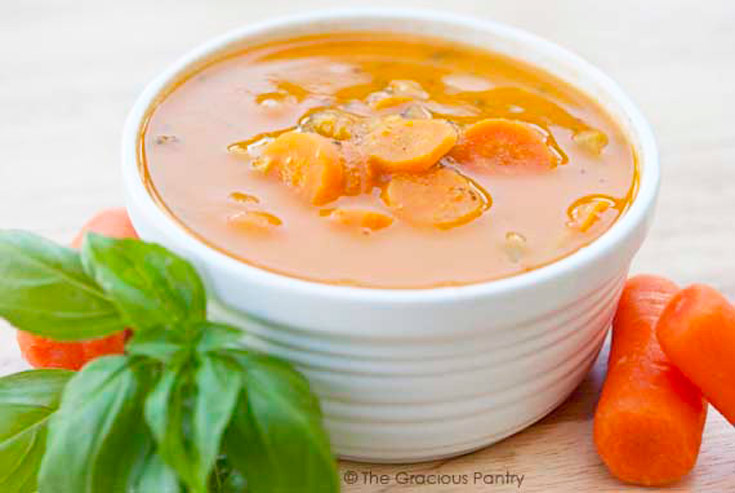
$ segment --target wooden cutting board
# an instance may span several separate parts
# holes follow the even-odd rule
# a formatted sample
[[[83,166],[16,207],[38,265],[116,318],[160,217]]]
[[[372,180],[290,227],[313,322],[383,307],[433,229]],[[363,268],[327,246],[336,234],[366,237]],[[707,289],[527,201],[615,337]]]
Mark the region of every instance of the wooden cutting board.
[[[118,171],[120,130],[126,113],[142,86],[171,60],[206,39],[247,22],[316,8],[346,6],[338,0],[271,0],[262,3],[237,0],[127,0],[121,3],[84,0],[65,2],[6,0],[0,2],[0,227],[28,228],[59,241],[70,241],[75,231],[96,209],[122,203]],[[507,22],[537,33],[580,53],[617,79],[648,116],[659,140],[664,170],[662,193],[655,225],[634,266],[634,270],[667,274],[680,283],[708,282],[735,299],[735,35],[735,2],[724,0],[697,2],[689,0],[617,0],[613,2],[522,0],[362,0],[349,5],[430,7]],[[596,456],[591,438],[592,417],[604,370],[602,357],[592,372],[567,402],[538,424],[490,448],[463,457],[412,466],[388,466],[342,463],[345,492],[461,492],[490,491],[563,492],[619,491],[626,488],[611,478]],[[735,432],[716,412],[710,412],[699,462],[694,474],[671,490],[726,492],[735,491]],[[11,330],[0,324],[0,375],[23,369]]]

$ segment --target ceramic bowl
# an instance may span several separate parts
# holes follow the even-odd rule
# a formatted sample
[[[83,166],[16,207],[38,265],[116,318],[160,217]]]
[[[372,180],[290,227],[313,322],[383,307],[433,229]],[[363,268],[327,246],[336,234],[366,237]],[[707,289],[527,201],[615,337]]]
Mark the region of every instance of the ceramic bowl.
[[[648,124],[621,89],[598,69],[568,51],[529,33],[490,21],[458,17],[442,12],[379,10],[327,11],[250,25],[213,40],[178,60],[144,90],[128,117],[122,143],[122,163],[127,205],[136,229],[144,239],[164,245],[194,262],[210,290],[212,315],[245,329],[249,343],[292,362],[308,377],[321,400],[335,452],[344,458],[377,462],[415,462],[457,455],[492,444],[534,423],[559,405],[584,378],[597,356],[607,332],[631,259],[642,243],[653,214],[659,179],[657,148]],[[406,290],[374,289],[328,285],[291,278],[255,268],[208,247],[183,228],[156,204],[143,183],[138,160],[139,132],[146,114],[164,89],[180,76],[210,57],[282,37],[350,30],[370,30],[433,35],[507,55],[545,70],[595,99],[618,124],[635,150],[640,170],[639,190],[631,207],[608,231],[590,245],[555,263],[515,277],[460,287]]]

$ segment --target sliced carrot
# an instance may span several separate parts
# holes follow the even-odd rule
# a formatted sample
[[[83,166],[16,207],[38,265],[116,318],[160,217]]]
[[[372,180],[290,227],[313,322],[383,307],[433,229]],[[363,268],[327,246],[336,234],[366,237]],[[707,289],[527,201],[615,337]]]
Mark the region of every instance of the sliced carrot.
[[[455,128],[449,123],[443,120],[412,120],[393,115],[384,119],[373,128],[365,137],[364,147],[370,161],[384,172],[422,172],[427,170],[437,163],[455,144],[457,140],[457,134]]]
[[[702,285],[694,285],[681,291],[673,298],[664,311],[658,323],[657,330],[658,339],[665,353],[671,360],[694,384],[698,386],[709,401],[731,424],[735,425],[735,307],[715,289]]]
[[[666,305],[678,291],[678,287],[668,280],[653,276],[635,276],[626,283],[613,323],[612,342],[608,363],[608,372],[594,418],[594,439],[598,453],[613,475],[622,481],[645,486],[659,486],[675,482],[682,478],[693,468],[698,456],[707,409],[707,405],[700,392],[671,362],[663,352],[656,339],[655,326]]]
[[[229,196],[230,200],[236,203],[249,204],[256,204],[260,203],[260,199],[254,195],[242,192],[232,192]]]
[[[432,226],[442,229],[447,229],[465,224],[480,216],[490,205],[490,198],[487,193],[457,171],[442,166],[426,173],[420,174],[407,173],[394,175],[383,191],[382,197],[387,206],[400,218],[417,225]]]
[[[390,226],[393,222],[393,218],[385,214],[379,212],[362,209],[351,209],[339,208],[330,212],[328,217],[334,224],[351,229],[372,231],[376,231]]]
[[[352,196],[370,192],[375,186],[378,180],[378,176],[374,167],[356,145],[347,141],[342,143],[340,148],[343,160],[344,195]]]
[[[337,145],[331,140],[315,133],[290,131],[280,135],[274,140],[266,145],[259,160],[258,167],[268,173],[274,173],[287,185],[307,201],[315,205],[327,203],[339,197],[343,192],[343,169],[342,160]]]
[[[450,154],[458,163],[471,165],[480,170],[512,171],[525,170],[547,170],[553,168],[556,162],[556,157],[550,148],[546,145],[545,138],[541,133],[528,124],[518,121],[499,118],[490,118],[474,123],[465,130],[460,141]]]
[[[260,211],[251,210],[249,211],[242,211],[235,213],[228,217],[228,223],[234,227],[244,231],[263,233],[271,231],[275,228],[282,225],[281,219],[271,213]]]
[[[18,330],[17,339],[21,352],[26,361],[35,368],[63,368],[77,371],[90,361],[102,356],[112,354],[120,354],[124,352],[124,344],[130,335],[130,331],[124,331],[105,337],[92,340],[71,342],[59,341],[23,332]],[[74,248],[79,248],[87,231],[117,238],[138,238],[137,234],[134,229],[126,210],[121,208],[116,208],[102,211],[94,216],[82,229],[71,243]]]

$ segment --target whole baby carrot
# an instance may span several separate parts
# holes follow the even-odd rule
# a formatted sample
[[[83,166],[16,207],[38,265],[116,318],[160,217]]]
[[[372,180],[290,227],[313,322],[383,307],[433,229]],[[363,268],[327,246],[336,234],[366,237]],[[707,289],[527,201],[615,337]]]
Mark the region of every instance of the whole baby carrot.
[[[626,283],[613,323],[612,344],[609,359],[607,376],[597,408],[594,421],[594,439],[599,454],[613,475],[622,481],[647,486],[658,486],[675,482],[687,474],[693,467],[698,456],[707,409],[707,405],[700,392],[666,357],[656,340],[655,325],[665,306],[678,290],[675,284],[665,279],[652,276],[635,276]]]
[[[659,343],[668,357],[702,392],[708,400],[731,424],[735,425],[735,309],[722,294],[713,288],[702,285],[693,285],[679,292],[666,307],[658,323],[657,332]]]

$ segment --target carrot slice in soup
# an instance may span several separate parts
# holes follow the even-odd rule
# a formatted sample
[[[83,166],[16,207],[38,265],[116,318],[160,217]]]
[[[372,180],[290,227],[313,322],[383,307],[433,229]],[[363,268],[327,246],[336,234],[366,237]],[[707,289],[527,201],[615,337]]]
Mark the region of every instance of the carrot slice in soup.
[[[522,122],[499,118],[490,118],[475,123],[466,129],[458,145],[451,151],[450,156],[460,163],[472,165],[480,170],[501,169],[516,170],[520,169],[533,170],[547,170],[553,168],[556,163],[556,156],[546,144],[545,137],[531,126]]]
[[[329,139],[314,133],[303,133],[292,131],[281,134],[273,141],[266,145],[256,166],[267,173],[274,173],[287,185],[307,201],[315,205],[327,203],[339,197],[343,191],[343,169],[342,160],[337,145]]]
[[[349,196],[353,196],[370,192],[376,184],[378,178],[374,168],[356,145],[348,141],[344,141],[341,145],[341,152],[343,160],[344,194]]]
[[[384,172],[422,172],[427,170],[439,161],[457,143],[457,134],[455,128],[448,122],[441,120],[414,120],[406,119],[396,116],[386,118],[377,125],[365,136],[365,149],[369,159],[373,163]]]
[[[571,228],[575,229],[583,233],[588,231],[602,220],[608,211],[614,210],[616,203],[614,198],[597,194],[594,194],[583,197],[572,204],[567,213],[570,219],[567,224]],[[608,220],[613,219],[609,215]]]
[[[385,214],[379,212],[363,209],[344,209],[340,208],[332,211],[328,217],[330,221],[337,225],[353,229],[358,229],[362,230],[375,231],[386,228],[393,223],[393,218]]]
[[[270,232],[275,228],[282,225],[281,219],[270,213],[262,211],[242,211],[231,215],[228,219],[228,223],[235,228],[245,231],[261,233]]]
[[[407,173],[395,175],[384,189],[382,197],[385,203],[402,219],[418,225],[432,226],[442,229],[447,229],[465,224],[478,217],[490,206],[490,198],[488,194],[463,175],[452,169],[441,167],[427,173],[419,174],[411,174]]]

